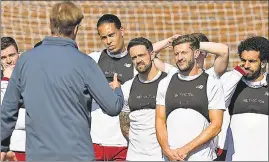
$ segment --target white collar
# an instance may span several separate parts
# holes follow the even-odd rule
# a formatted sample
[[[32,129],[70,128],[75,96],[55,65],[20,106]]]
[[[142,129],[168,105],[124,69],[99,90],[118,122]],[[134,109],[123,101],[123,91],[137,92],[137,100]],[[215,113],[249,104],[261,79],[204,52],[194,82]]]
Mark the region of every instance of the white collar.
[[[117,54],[111,54],[108,49],[106,50],[108,55],[113,58],[121,58],[125,57],[128,53],[126,49],[124,52]]]
[[[242,81],[246,83],[249,87],[255,88],[259,88],[263,86],[267,86],[267,73],[264,73],[263,75],[263,79],[259,81],[254,82],[246,80],[245,78],[242,78]]]
[[[139,77],[139,73],[138,76],[139,81],[141,81],[143,83],[149,83],[153,82],[158,79],[161,75],[162,72],[159,70],[156,76],[151,80],[143,80],[143,79]]]
[[[196,75],[190,76],[186,76],[179,73],[178,74],[178,78],[182,80],[189,81],[193,80],[199,77],[204,71],[202,71],[202,72]]]

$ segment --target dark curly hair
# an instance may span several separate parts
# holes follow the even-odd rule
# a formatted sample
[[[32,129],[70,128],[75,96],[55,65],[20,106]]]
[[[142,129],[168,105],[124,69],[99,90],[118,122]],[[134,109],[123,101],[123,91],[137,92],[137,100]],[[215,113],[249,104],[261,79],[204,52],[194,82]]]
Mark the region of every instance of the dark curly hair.
[[[253,36],[255,37],[250,37],[241,42],[239,46],[238,47],[238,53],[240,58],[243,51],[255,51],[260,52],[260,56],[259,57],[261,61],[266,60],[268,61],[269,51],[269,41],[265,37],[259,36]]]

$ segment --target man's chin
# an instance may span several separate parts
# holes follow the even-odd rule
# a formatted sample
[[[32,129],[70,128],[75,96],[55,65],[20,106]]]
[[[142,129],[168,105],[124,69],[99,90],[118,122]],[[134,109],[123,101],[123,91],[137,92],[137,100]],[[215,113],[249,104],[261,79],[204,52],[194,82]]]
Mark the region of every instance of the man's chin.
[[[120,51],[115,49],[115,48],[111,49],[106,49],[112,54],[119,54],[120,52]]]
[[[178,69],[182,72],[186,72],[190,69],[188,68],[180,68]]]

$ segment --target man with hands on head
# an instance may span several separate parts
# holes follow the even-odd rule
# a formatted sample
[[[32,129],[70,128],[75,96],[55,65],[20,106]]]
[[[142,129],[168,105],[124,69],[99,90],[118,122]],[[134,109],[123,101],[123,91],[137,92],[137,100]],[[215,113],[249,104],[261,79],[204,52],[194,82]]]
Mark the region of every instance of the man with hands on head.
[[[199,48],[200,43],[193,35],[185,35],[177,38],[172,42],[177,67],[179,69],[177,73],[168,76],[159,82],[156,100],[156,132],[158,140],[165,156],[170,160],[199,160],[210,161],[216,158],[215,145],[216,145],[214,137],[217,136],[221,129],[223,114],[225,107],[223,91],[220,81],[215,77],[205,73],[202,69],[197,66],[196,58],[198,58],[200,53]]]

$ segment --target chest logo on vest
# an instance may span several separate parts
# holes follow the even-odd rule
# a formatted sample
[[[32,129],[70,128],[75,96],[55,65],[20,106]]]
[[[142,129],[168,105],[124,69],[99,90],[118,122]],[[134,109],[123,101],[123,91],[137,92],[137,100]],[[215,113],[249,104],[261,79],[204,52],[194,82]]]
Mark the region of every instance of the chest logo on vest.
[[[250,103],[257,103],[264,104],[265,102],[265,101],[255,98],[254,99],[252,98],[250,99],[243,99],[243,102]]]
[[[130,68],[131,66],[131,64],[125,63],[124,65],[125,67]]]
[[[195,95],[192,93],[181,93],[177,94],[178,93],[174,94],[174,96],[175,98],[180,97],[193,97]]]
[[[197,85],[196,88],[199,89],[203,89],[204,86],[202,85]]]
[[[269,96],[269,92],[265,91],[265,95],[264,93],[265,96]]]
[[[138,99],[155,99],[157,97],[153,95],[139,95],[135,97]]]

